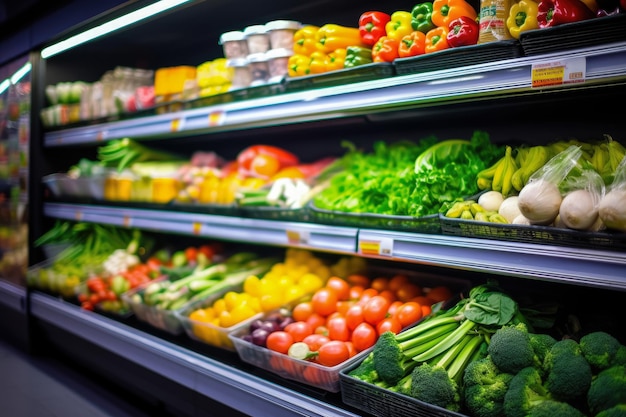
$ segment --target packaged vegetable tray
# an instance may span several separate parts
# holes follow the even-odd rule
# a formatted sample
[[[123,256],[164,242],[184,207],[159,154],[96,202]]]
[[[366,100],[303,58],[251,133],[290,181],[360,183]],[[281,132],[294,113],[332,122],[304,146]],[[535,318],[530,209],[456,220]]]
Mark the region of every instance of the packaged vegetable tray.
[[[429,417],[447,417],[451,416],[456,417],[464,417],[464,415],[416,399],[409,396],[381,388],[373,384],[368,383],[349,375],[348,373],[360,365],[360,361],[342,369],[339,373],[340,387],[342,401],[346,404],[355,407],[368,413],[380,417],[414,417],[418,416]]]
[[[312,221],[320,223],[341,226],[381,229],[413,232],[416,233],[441,234],[441,227],[438,214],[435,214],[421,217],[403,216],[383,215],[371,213],[353,213],[330,210],[318,208],[311,201],[307,208],[309,212],[309,217]]]
[[[626,233],[609,231],[601,232],[590,232],[548,226],[503,224],[447,217],[440,214],[442,233],[446,235],[499,240],[526,243],[558,246],[621,251],[626,251]]]
[[[482,64],[520,57],[524,55],[520,42],[517,40],[503,40],[494,42],[451,48],[418,56],[395,59],[393,63],[395,70],[398,75],[402,75],[435,71],[462,67],[466,66]]]
[[[285,87],[286,92],[291,92],[326,87],[338,86],[358,82],[367,81],[394,76],[395,74],[395,69],[392,63],[370,63],[323,73],[297,77],[287,77]]]

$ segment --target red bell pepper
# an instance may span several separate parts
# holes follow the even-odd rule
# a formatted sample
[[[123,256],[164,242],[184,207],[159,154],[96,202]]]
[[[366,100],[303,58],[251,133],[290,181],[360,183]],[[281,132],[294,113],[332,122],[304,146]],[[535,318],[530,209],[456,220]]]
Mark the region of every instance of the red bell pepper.
[[[238,167],[240,171],[249,172],[253,162],[257,156],[262,155],[271,156],[279,162],[279,167],[283,168],[296,165],[300,162],[297,156],[290,152],[278,147],[269,145],[253,145],[243,150],[238,154],[237,159]]]
[[[593,18],[595,15],[581,0],[541,0],[538,5],[538,13],[537,17],[539,28],[543,28],[552,27],[567,23],[571,23],[585,20]]]
[[[399,57],[399,47],[400,41],[386,36],[382,36],[375,44],[372,49],[372,54],[373,62],[392,62]]]
[[[446,36],[448,43],[450,47],[457,47],[477,44],[479,36],[479,25],[474,18],[472,19],[466,16],[462,16],[451,21],[448,28],[449,30]]]
[[[359,29],[362,43],[368,46],[373,46],[381,37],[386,35],[386,24],[391,20],[391,16],[386,13],[378,11],[369,11],[362,14],[359,19]]]

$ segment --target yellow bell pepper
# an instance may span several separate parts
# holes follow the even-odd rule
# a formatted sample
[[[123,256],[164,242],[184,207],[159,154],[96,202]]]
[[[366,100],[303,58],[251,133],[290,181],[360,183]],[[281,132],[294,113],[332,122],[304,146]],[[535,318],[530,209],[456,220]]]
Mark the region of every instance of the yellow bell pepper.
[[[310,74],[310,64],[311,58],[306,55],[295,54],[290,57],[288,61],[288,76],[293,77],[305,76]]]
[[[506,25],[511,36],[516,39],[519,39],[521,33],[530,30],[538,28],[537,13],[538,15],[538,4],[531,0],[520,0],[519,2],[512,5],[510,9],[509,15],[506,21]]]
[[[300,55],[304,55],[308,56],[317,50],[316,43],[316,34],[319,29],[319,27],[311,25],[307,25],[300,29],[294,33],[294,41],[293,48],[294,54]]]
[[[329,53],[338,49],[345,48],[349,46],[359,46],[363,44],[360,36],[360,32],[358,28],[342,26],[335,24],[324,24],[316,33],[316,45],[319,52]]]
[[[310,65],[309,63],[310,74],[319,74],[327,72],[327,67],[329,60],[329,55],[321,51],[317,51],[312,53],[310,57]]]
[[[465,0],[434,0],[433,5],[433,12],[431,18],[432,21],[435,26],[448,28],[450,22],[462,16],[466,16],[476,20],[477,16],[477,13],[473,6]]]
[[[406,11],[397,11],[391,14],[391,19],[386,25],[386,34],[387,38],[392,39],[399,41],[405,36],[409,34],[413,31],[412,24],[412,16],[410,12]]]
[[[336,70],[343,69],[345,64],[345,60],[347,52],[346,48],[340,48],[328,54],[329,59],[327,65],[327,71],[331,71]]]

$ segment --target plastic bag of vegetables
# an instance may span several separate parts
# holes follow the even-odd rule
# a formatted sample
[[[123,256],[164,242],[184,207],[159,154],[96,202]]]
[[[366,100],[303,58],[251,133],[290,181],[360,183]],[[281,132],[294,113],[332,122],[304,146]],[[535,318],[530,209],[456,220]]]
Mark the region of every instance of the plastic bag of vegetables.
[[[626,155],[617,167],[614,179],[608,191],[603,197],[600,202],[598,212],[600,218],[607,228],[624,232],[626,232]]]

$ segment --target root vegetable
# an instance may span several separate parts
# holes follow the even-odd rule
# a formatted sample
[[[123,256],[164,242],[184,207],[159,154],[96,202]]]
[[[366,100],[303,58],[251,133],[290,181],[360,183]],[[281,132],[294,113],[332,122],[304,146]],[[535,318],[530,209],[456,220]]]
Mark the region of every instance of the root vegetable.
[[[585,230],[590,228],[595,222],[598,216],[598,209],[595,203],[595,199],[592,193],[585,189],[580,189],[568,193],[563,199],[560,206],[559,213],[560,221],[568,228],[578,230]]]
[[[599,216],[607,228],[624,232],[626,232],[626,188],[615,188],[607,193],[601,200],[599,206]]]
[[[484,193],[478,199],[478,204],[482,206],[486,211],[498,211],[500,206],[503,202],[504,198],[501,192],[492,190]]]
[[[540,179],[535,181],[530,182],[523,187],[518,196],[518,207],[521,213],[529,220],[531,224],[547,225],[553,222],[559,213],[559,209],[562,201],[562,197],[558,188],[554,183]]]
[[[509,223],[513,223],[514,219],[521,214],[518,205],[518,196],[511,196],[503,200],[497,212],[504,217]]]
[[[515,217],[511,223],[513,224],[520,225],[530,225],[530,221],[525,217],[521,214],[519,214],[519,215]]]

